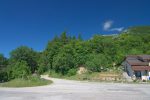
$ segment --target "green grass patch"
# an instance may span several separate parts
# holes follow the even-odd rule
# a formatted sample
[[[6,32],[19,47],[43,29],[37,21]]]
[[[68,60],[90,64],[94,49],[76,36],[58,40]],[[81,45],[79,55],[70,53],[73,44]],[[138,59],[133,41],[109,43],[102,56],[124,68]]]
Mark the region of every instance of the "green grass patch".
[[[40,77],[31,76],[33,77],[31,77],[28,79],[15,79],[7,82],[1,83],[0,82],[0,87],[31,87],[38,86],[47,85],[52,83],[52,81],[39,78]]]
[[[63,77],[66,79],[73,80],[78,80],[82,81],[86,80],[90,80],[98,74],[99,73],[94,72],[96,73],[89,73],[79,74],[81,75],[77,74],[72,76],[67,76]]]

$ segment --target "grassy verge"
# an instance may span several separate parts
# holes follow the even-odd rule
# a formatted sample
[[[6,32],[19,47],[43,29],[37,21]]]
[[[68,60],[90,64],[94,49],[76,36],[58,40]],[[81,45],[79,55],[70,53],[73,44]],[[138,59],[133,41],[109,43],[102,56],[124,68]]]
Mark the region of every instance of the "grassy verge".
[[[82,80],[80,81],[85,80],[92,81],[107,82],[119,82],[121,79],[121,74],[120,73],[112,72],[114,73],[110,72],[112,73],[108,72],[103,72],[97,73],[99,72],[96,72],[92,73],[86,73],[79,75],[78,74],[73,76],[67,77],[66,78],[66,79],[77,80]]]
[[[99,73],[96,72],[92,73],[86,73],[79,75],[78,74],[68,77],[70,76],[65,76],[61,78],[72,80],[86,81],[95,82],[104,82],[108,83],[106,82],[111,83],[109,82],[115,83],[119,83],[134,84],[150,84],[150,81],[149,80],[144,82],[140,80],[135,81],[131,82],[129,82],[122,77],[122,73],[120,72],[101,72]]]
[[[52,81],[43,79],[41,79],[38,77],[31,77],[28,79],[15,79],[8,82],[2,83],[0,83],[0,87],[29,87],[38,86],[47,85],[52,83]]]
[[[66,75],[64,76],[60,74],[53,72],[52,71],[49,75],[50,77],[59,78],[72,80],[87,81],[85,80],[92,81],[107,82],[120,82],[122,78],[122,73],[120,72],[93,72],[89,73],[89,72],[78,75],[80,74],[78,74],[70,76]]]

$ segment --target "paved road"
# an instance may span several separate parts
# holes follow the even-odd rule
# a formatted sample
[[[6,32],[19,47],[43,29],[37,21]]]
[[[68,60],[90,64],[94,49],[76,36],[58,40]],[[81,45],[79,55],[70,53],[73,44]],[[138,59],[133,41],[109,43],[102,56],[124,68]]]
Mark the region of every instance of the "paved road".
[[[51,80],[53,80],[54,83],[51,85],[36,87],[18,88],[0,88],[0,100],[150,100],[150,85],[146,85],[130,84],[112,83],[104,83],[84,82],[65,80],[59,79],[55,79],[51,78]],[[50,79],[46,76],[41,76],[47,79]]]

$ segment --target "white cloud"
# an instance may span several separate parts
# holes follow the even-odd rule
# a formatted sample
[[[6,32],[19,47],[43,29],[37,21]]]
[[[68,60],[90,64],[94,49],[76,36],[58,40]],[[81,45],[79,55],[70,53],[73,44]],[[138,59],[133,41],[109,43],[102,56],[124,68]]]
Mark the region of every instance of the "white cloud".
[[[112,27],[114,23],[114,21],[110,20],[108,20],[104,22],[103,26],[103,30],[106,31],[116,31],[120,32],[124,30],[124,27],[122,27],[112,28]]]
[[[117,28],[113,28],[109,30],[111,31],[116,31],[120,32],[124,30],[124,27],[121,27]]]
[[[112,27],[113,21],[109,20],[107,21],[103,24],[103,28],[106,32],[107,31]]]

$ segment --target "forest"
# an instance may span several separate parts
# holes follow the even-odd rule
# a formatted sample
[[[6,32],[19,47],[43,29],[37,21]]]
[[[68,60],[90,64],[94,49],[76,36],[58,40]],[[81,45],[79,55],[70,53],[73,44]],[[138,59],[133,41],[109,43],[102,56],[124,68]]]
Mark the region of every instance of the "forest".
[[[120,67],[120,66],[124,59],[126,55],[146,54],[150,54],[150,27],[148,26],[145,26],[141,27],[132,27],[125,31],[119,34],[109,35],[104,35],[96,34],[91,38],[87,40],[82,39],[83,36],[80,33],[78,37],[73,36],[69,36],[66,32],[64,32],[59,36],[55,36],[52,40],[48,41],[47,45],[43,51],[42,52],[38,52],[26,46],[21,46],[15,49],[10,52],[10,57],[8,58],[4,57],[4,55],[0,53],[0,82],[3,82],[12,80],[17,78],[21,78],[26,79],[31,75],[35,73],[39,74],[39,75],[45,72],[49,71],[53,71],[59,74],[71,76],[75,74],[79,67],[84,67],[89,70],[87,71],[96,72],[101,72],[108,71],[115,67],[116,68]]]

